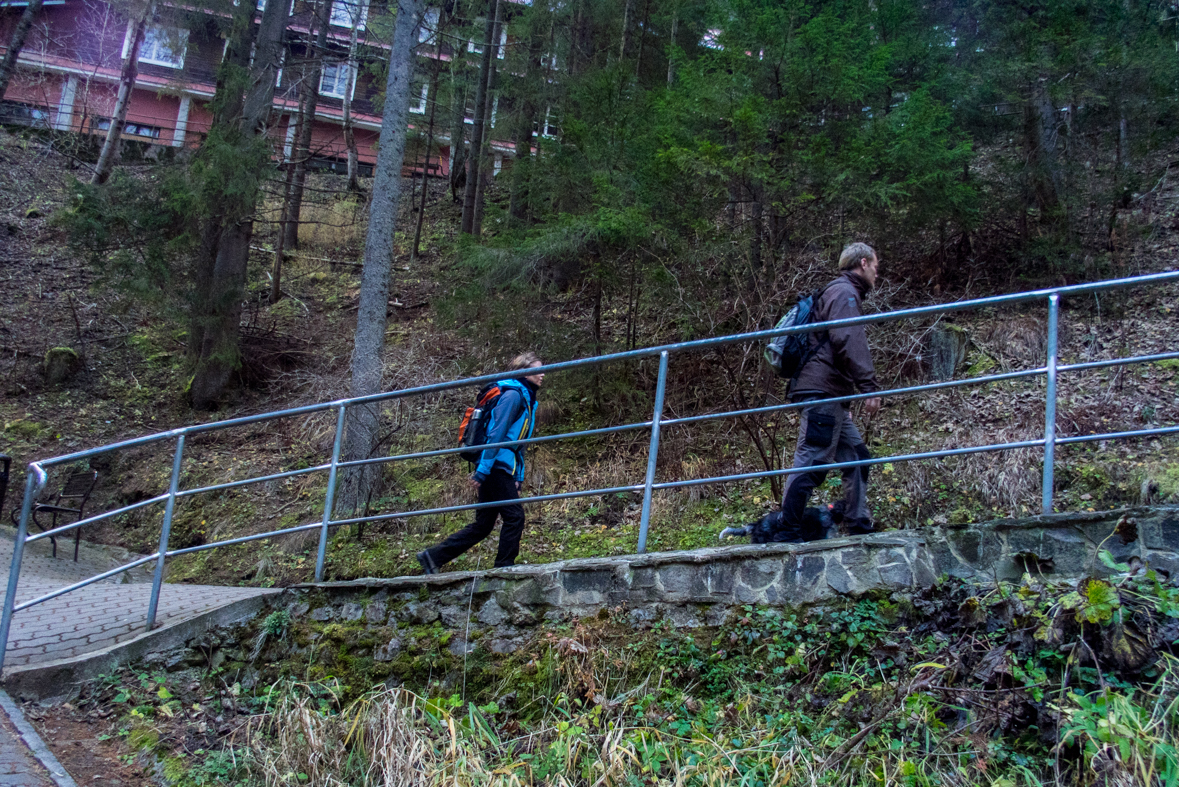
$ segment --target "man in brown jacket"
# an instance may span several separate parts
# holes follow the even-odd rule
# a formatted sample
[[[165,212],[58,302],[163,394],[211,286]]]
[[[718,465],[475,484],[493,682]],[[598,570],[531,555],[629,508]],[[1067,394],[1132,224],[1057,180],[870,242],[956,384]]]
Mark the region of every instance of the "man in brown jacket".
[[[849,403],[823,403],[822,399],[879,391],[863,324],[810,333],[811,356],[791,386],[791,398],[797,402],[817,401],[803,408],[793,467],[798,468],[868,459],[870,454],[849,413]],[[814,322],[827,322],[861,316],[861,300],[873,287],[877,277],[878,259],[874,250],[865,243],[853,243],[843,250],[839,259],[840,276],[830,283],[816,299]],[[822,534],[804,530],[804,512],[812,490],[826,479],[826,471],[794,473],[789,476],[782,503],[782,540],[796,542],[821,538]],[[843,470],[844,518],[852,535],[873,532],[873,526],[865,497],[869,468],[863,466]],[[880,397],[865,400],[865,412],[872,416],[880,407]]]

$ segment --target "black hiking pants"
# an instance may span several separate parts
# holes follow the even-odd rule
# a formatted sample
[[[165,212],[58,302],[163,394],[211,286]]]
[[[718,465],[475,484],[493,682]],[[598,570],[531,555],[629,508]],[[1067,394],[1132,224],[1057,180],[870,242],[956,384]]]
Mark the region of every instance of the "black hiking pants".
[[[506,505],[476,509],[474,523],[453,534],[437,545],[426,550],[432,563],[439,568],[461,555],[486,538],[493,530],[497,516],[502,517],[502,526],[494,567],[513,566],[518,555],[525,519],[522,504],[509,502],[519,500],[515,480],[510,474],[499,468],[494,468],[479,486],[478,501],[482,503],[504,501]]]
[[[819,403],[802,408],[799,434],[793,464],[793,468],[866,460],[871,456],[844,403]],[[807,503],[813,490],[824,482],[828,471],[813,471],[791,474],[788,478],[782,502],[782,540],[797,542],[823,537],[816,531],[808,532],[804,522]],[[873,527],[867,504],[868,465],[842,469],[842,487],[845,503],[845,520],[851,535],[873,532]]]

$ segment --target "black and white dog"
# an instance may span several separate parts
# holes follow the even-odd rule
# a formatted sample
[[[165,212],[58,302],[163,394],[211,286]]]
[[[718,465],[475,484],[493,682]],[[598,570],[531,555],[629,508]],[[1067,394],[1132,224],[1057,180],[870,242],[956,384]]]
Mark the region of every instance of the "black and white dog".
[[[844,502],[840,500],[834,504],[817,507],[809,507],[805,509],[802,524],[802,535],[805,542],[836,537],[844,516]],[[780,509],[767,514],[760,519],[741,527],[730,527],[722,530],[719,537],[722,542],[728,537],[748,536],[754,544],[770,543],[784,541],[785,537],[782,522],[783,516]]]

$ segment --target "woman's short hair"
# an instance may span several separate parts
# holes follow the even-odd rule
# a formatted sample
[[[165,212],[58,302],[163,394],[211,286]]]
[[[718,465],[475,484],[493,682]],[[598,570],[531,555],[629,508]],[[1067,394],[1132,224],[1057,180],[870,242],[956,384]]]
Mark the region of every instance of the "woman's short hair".
[[[858,266],[861,259],[870,259],[876,256],[874,249],[866,243],[861,242],[857,242],[849,245],[842,250],[839,260],[839,269],[842,271],[854,269]]]
[[[508,367],[508,371],[514,371],[529,368],[535,365],[541,364],[541,361],[535,352],[530,351],[518,355],[511,361]]]

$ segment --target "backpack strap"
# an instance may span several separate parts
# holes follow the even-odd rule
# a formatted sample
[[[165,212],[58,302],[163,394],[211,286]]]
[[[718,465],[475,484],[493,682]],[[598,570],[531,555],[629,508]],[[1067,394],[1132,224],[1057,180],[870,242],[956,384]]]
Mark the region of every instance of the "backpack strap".
[[[829,331],[823,330],[817,342],[812,348],[808,340],[808,350],[799,364],[794,374],[790,379],[791,388],[795,382],[796,382],[805,366],[816,356],[822,348],[830,339]],[[816,315],[818,305],[822,296],[835,282],[833,280],[812,295],[813,303],[811,314]],[[814,332],[808,332],[808,335]]]
[[[514,423],[517,418],[523,416],[525,420],[524,425],[526,429],[531,426],[533,415],[533,410],[536,400],[528,386],[521,383],[517,385],[501,385],[501,393],[506,390],[513,390],[521,396],[520,411],[512,413],[509,423]],[[522,462],[524,446],[516,446],[512,451],[517,454],[518,459]],[[523,431],[517,438],[522,437]],[[518,382],[516,379],[511,382]]]

